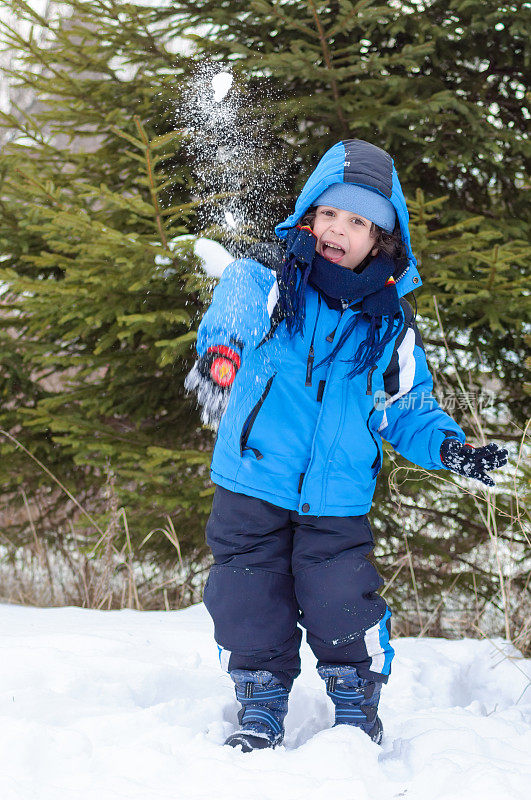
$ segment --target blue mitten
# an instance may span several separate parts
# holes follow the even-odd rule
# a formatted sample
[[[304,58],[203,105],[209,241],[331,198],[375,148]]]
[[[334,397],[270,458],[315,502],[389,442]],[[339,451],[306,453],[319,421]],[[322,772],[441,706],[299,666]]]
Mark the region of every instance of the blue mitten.
[[[508,459],[508,451],[498,447],[494,442],[476,449],[468,444],[462,444],[457,438],[446,438],[443,442],[440,449],[441,461],[446,468],[458,474],[481,481],[485,485],[493,487],[496,483],[486,472],[505,465]]]

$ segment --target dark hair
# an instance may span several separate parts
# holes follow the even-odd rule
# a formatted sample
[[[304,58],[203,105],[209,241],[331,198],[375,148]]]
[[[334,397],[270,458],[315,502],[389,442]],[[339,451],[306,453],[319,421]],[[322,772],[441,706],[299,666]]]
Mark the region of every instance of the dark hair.
[[[379,248],[379,251],[393,259],[397,266],[393,273],[395,280],[399,278],[405,270],[408,260],[408,256],[406,248],[401,237],[398,221],[392,233],[371,222],[370,234],[374,239],[374,245]],[[317,206],[311,206],[303,216],[299,222],[300,225],[308,225],[312,227],[316,217]],[[364,268],[373,257],[369,254],[363,262],[359,265],[357,269]]]

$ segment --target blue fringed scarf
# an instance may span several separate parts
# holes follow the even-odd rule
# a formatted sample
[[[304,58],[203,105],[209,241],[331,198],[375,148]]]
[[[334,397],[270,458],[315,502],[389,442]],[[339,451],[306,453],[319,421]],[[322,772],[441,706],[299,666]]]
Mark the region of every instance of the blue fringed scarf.
[[[348,360],[352,368],[348,374],[349,378],[361,373],[377,362],[386,346],[402,328],[399,297],[392,274],[396,266],[393,260],[384,254],[379,254],[370,260],[360,274],[332,262],[315,252],[316,238],[309,227],[296,226],[287,233],[287,253],[278,277],[280,310],[290,334],[303,333],[305,320],[305,295],[308,282],[325,297],[348,302],[348,306],[361,302],[361,313],[352,317],[331,353],[316,366],[329,363],[335,358],[353,332],[361,316],[369,322],[367,335],[352,358]],[[384,317],[388,319],[384,332]]]

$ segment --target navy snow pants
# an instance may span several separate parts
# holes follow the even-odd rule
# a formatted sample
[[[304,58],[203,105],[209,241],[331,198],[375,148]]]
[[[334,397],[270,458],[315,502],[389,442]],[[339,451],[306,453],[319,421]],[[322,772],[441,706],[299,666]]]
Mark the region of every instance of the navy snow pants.
[[[382,582],[374,566],[367,558],[375,545],[366,515],[345,517],[299,515],[260,499],[230,491],[218,486],[215,492],[212,510],[207,526],[207,540],[215,559],[205,588],[204,602],[213,619],[221,664],[227,669],[267,670],[278,676],[289,689],[300,668],[301,625],[306,629],[307,640],[319,664],[344,664],[355,666],[361,677],[382,682],[387,681],[394,652],[389,642],[390,612],[384,600],[376,593]]]

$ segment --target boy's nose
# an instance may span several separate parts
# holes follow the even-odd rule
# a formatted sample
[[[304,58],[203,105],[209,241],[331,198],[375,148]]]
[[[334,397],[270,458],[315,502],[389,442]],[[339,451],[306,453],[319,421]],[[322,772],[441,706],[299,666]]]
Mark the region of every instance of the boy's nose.
[[[335,221],[331,224],[329,229],[330,233],[334,233],[337,235],[344,235],[345,233],[343,225],[339,221]]]

